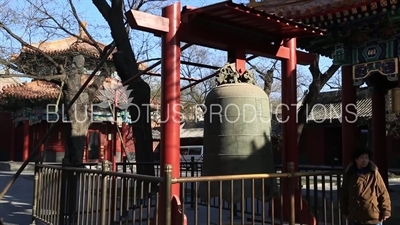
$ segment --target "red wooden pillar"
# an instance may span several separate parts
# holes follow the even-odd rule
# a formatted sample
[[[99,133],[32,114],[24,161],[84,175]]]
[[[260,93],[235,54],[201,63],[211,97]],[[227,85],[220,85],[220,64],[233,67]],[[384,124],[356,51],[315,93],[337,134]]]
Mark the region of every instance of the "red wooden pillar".
[[[115,129],[113,124],[110,123],[112,122],[108,122],[107,125],[107,160],[109,160],[113,165],[113,172],[115,168],[114,161],[114,138],[115,140],[114,133],[114,129]]]
[[[126,147],[126,142],[127,130],[127,126],[125,122],[123,124],[122,122],[121,134],[122,138],[121,143],[121,162],[125,161],[124,160],[125,155],[126,157],[126,149],[123,147]]]
[[[118,125],[116,121],[115,123],[112,127],[112,154],[113,171],[117,172],[117,155],[116,157],[117,151],[117,143],[119,138],[118,135]]]
[[[282,110],[283,121],[287,121],[282,124],[282,137],[283,143],[282,150],[283,148],[282,155],[283,171],[286,172],[289,161],[294,163],[294,170],[297,171],[298,167],[298,158],[297,135],[297,88],[296,69],[297,65],[296,44],[296,38],[290,39],[285,41],[284,45],[290,49],[290,54],[288,60],[282,60],[282,102],[284,106]]]
[[[169,31],[162,36],[162,62],[161,91],[161,118],[163,122],[161,125],[161,174],[164,174],[165,165],[172,165],[172,177],[176,178],[180,176],[180,55],[181,57],[180,41],[177,33],[181,20],[180,15],[181,6],[179,1],[173,4],[162,9],[162,16],[169,19]],[[172,201],[173,203],[179,201],[180,188],[179,184],[173,184],[171,188],[171,195],[173,199],[178,201]],[[179,212],[175,210],[175,205],[172,206],[171,224],[181,224],[177,221],[181,216]],[[165,209],[159,206],[158,216],[159,220],[159,224],[164,224]],[[164,201],[165,191],[162,184],[160,185],[161,205],[162,206]]]
[[[103,160],[109,160],[109,161],[111,160],[110,155],[110,147],[109,134],[110,130],[109,125],[109,123],[108,122],[104,123],[105,125],[105,144],[104,149]]]
[[[23,148],[22,157],[22,161],[26,161],[27,160],[29,156],[30,140],[30,131],[29,120],[25,120],[24,122],[23,135]]]
[[[237,71],[239,74],[243,74],[246,70],[246,53],[244,49],[242,48],[238,48],[234,49],[230,49],[228,52],[228,62],[233,63],[235,63],[235,67]]]
[[[288,167],[289,163],[293,163],[294,167],[294,171],[297,171],[298,165],[297,126],[296,120],[297,116],[297,85],[296,72],[297,68],[296,39],[294,38],[288,40],[284,40],[284,46],[290,48],[289,59],[286,60],[282,60],[282,71],[281,75],[282,81],[282,103],[285,107],[282,107],[282,117],[284,122],[282,125],[282,172],[288,172]],[[297,182],[291,182],[287,179],[282,180],[283,208],[284,221],[290,221],[290,201],[291,195],[290,190],[290,186],[294,186],[294,189],[297,189]]]
[[[122,157],[122,139],[121,139],[119,134],[120,134],[117,130],[116,137],[116,152],[120,154],[121,155],[119,155],[121,159]],[[119,131],[121,132],[121,136],[122,134],[121,130],[119,130]],[[118,161],[118,158],[117,159]]]
[[[162,87],[161,98],[161,115],[163,123],[161,125],[161,155],[162,169],[168,164],[172,165],[172,177],[179,177],[180,163],[180,114],[180,62],[180,41],[176,35],[180,22],[180,3],[178,2],[162,9],[162,13],[163,17],[169,18],[169,32],[163,35],[162,40],[162,72],[161,83]],[[171,190],[173,195],[179,196],[179,185],[174,185]]]
[[[385,100],[385,90],[378,88],[374,88],[372,95],[372,117],[373,137],[374,161],[378,167],[382,177],[385,183],[388,188],[388,170],[387,161],[386,128],[386,120],[385,113],[386,115]]]
[[[297,43],[296,38],[284,40],[284,46],[289,47],[289,59],[285,60],[282,60],[282,115],[284,123],[282,123],[282,156],[283,172],[288,172],[288,166],[293,165],[294,171],[298,171],[298,160],[297,129],[297,78],[296,80],[297,60],[296,48]],[[290,222],[299,222],[303,224],[315,224],[315,219],[310,212],[310,208],[307,202],[303,200],[301,192],[299,188],[297,179],[283,179],[281,188],[283,200],[283,204],[282,207],[275,207],[274,213],[275,218],[279,218],[283,214],[283,220]],[[293,210],[291,204],[292,198],[295,202],[294,207],[294,218],[290,217]],[[277,206],[281,205],[281,199],[276,197],[275,201]],[[293,218],[296,221],[292,221]]]
[[[343,66],[342,69],[342,131],[342,164],[345,169],[352,161],[351,155],[353,150],[357,147],[357,107],[356,109],[357,97],[356,88],[353,84],[353,77],[352,66]]]
[[[39,133],[37,140],[40,141],[45,135],[47,131],[47,123],[44,121],[42,121],[39,125],[38,133]],[[43,156],[45,149],[45,144],[47,140],[41,144],[40,149],[40,153],[38,155],[39,157],[43,157]],[[45,159],[42,160],[45,161]]]
[[[10,161],[14,161],[15,157],[15,144],[16,130],[14,122],[12,121],[11,126],[11,129],[10,134],[11,132],[10,141],[10,147],[9,145],[10,149],[9,152],[10,156],[9,157]],[[12,117],[11,119],[12,120]]]

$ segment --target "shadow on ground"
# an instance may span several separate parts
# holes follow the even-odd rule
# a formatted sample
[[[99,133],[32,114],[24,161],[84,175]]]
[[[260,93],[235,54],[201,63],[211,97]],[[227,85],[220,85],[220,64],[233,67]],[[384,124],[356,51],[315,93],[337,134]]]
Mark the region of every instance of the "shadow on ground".
[[[34,185],[33,175],[21,175],[12,186],[10,190],[6,194],[0,201],[0,218],[2,218],[5,225],[18,224],[18,225],[29,224],[31,223],[31,218],[33,194],[33,183]],[[12,173],[0,173],[0,192],[4,190],[5,186],[9,183],[13,175]]]

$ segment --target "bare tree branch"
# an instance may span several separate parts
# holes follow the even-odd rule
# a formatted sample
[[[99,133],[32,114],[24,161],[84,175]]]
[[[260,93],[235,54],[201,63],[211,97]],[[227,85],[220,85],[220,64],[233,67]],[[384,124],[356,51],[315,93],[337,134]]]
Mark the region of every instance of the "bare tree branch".
[[[309,68],[313,79],[309,85],[308,91],[303,99],[302,104],[298,112],[298,139],[298,143],[299,143],[304,126],[307,121],[307,117],[313,108],[316,103],[318,96],[320,92],[323,87],[328,81],[336,72],[340,67],[339,65],[332,64],[325,73],[321,73],[319,66],[319,57],[318,55],[313,64]]]
[[[81,41],[89,44],[93,46],[97,49],[99,53],[102,52],[102,51],[98,44],[93,38],[87,30],[81,21],[71,0],[69,0],[70,6],[72,10],[73,15],[77,22],[80,28],[84,31],[88,38],[84,38],[79,35],[76,34],[67,29],[53,16],[49,13],[43,5],[40,7],[30,0],[27,1],[38,11],[42,13],[47,16],[46,20],[48,19],[54,22],[57,26],[57,28],[63,31],[67,34],[76,38]]]
[[[84,31],[87,36],[91,41],[91,43],[88,43],[94,46],[99,52],[99,53],[102,52],[102,51],[98,44],[90,34],[87,30],[86,28],[80,19],[78,15],[75,7],[72,1],[73,0],[69,0],[69,2],[73,15],[77,21],[79,25],[80,28]],[[84,39],[82,38],[80,37],[80,39]],[[84,41],[86,41],[85,39]]]
[[[57,63],[54,59],[44,52],[38,48],[31,45],[26,42],[20,37],[13,32],[6,26],[1,22],[0,23],[0,28],[1,28],[6,31],[9,35],[19,42],[23,47],[26,47],[41,54],[48,60],[58,69],[60,70],[60,73],[64,74],[65,72],[63,66]]]
[[[278,60],[275,60],[269,68],[264,71],[260,69],[260,68],[251,63],[252,62],[247,61],[247,64],[250,65],[251,69],[255,70],[259,75],[259,76],[263,81],[264,83],[263,88],[265,92],[269,97],[273,89],[272,88],[274,79],[281,80],[280,78],[274,76],[274,71],[276,71],[276,66],[278,62]]]
[[[0,64],[1,64],[9,68],[18,72],[20,72],[18,67],[11,63],[6,60],[0,58]]]

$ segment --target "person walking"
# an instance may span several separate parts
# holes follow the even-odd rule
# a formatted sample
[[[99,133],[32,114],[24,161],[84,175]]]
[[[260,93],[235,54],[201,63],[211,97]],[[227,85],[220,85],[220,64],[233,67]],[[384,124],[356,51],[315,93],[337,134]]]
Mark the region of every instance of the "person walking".
[[[356,225],[363,224],[374,224],[379,225],[391,216],[391,203],[389,194],[385,184],[378,170],[378,168],[371,160],[372,153],[367,149],[361,148],[355,150],[352,155],[353,162],[349,164],[345,171],[342,186],[340,199],[341,203],[341,214],[348,220],[350,224]]]

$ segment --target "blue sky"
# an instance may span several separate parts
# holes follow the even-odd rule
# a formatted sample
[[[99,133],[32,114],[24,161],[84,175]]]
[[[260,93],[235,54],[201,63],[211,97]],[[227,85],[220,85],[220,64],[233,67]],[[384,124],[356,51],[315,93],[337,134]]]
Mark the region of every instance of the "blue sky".
[[[91,34],[96,37],[97,40],[106,43],[112,42],[109,33],[110,31],[106,22],[93,4],[91,0],[74,0],[75,5],[82,20],[86,21],[88,24],[87,28]],[[158,44],[160,40],[156,38],[149,34],[136,31],[133,34],[141,36],[141,39],[146,38],[151,38],[155,46],[149,54],[150,58],[156,58],[160,57],[161,52]],[[216,3],[221,1],[209,0],[182,0],[181,3],[182,6],[188,5],[196,7],[200,7],[206,5]],[[320,68],[323,73],[331,64],[331,60],[327,58],[322,58],[320,61]],[[311,76],[308,71],[308,67],[298,66],[298,73],[310,78]],[[157,9],[152,11],[152,13],[157,14],[161,14],[161,9]],[[35,42],[42,40],[41,37],[35,37]],[[266,59],[262,59],[263,61],[259,60],[258,62],[265,64]],[[234,1],[238,3],[246,2],[247,1],[241,0]],[[102,27],[95,29],[94,25]],[[225,64],[221,61],[221,65]],[[329,90],[326,87],[325,90]],[[257,60],[254,61],[256,64]]]

